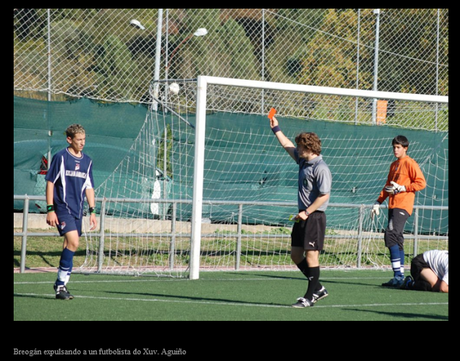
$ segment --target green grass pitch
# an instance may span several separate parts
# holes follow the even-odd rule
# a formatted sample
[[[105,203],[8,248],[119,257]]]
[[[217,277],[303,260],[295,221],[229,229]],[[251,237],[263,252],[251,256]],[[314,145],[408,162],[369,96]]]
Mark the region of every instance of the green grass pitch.
[[[147,277],[73,274],[68,286],[75,299],[66,301],[55,300],[53,290],[55,272],[14,274],[14,320],[93,321],[163,321],[199,321],[215,320],[226,321],[357,321],[448,320],[448,294],[382,288],[380,284],[391,278],[392,272],[373,270],[335,270],[323,269],[321,273],[321,282],[328,290],[329,296],[317,302],[313,308],[295,309],[289,306],[306,291],[307,281],[299,272],[290,271],[282,272],[201,272],[199,280]]]

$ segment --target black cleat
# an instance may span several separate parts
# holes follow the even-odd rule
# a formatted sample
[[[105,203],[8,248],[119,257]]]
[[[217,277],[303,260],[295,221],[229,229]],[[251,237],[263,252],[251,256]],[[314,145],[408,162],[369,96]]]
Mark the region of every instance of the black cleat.
[[[61,286],[54,285],[54,287],[56,294],[56,299],[60,299],[65,300],[73,299],[75,297],[71,294],[70,294],[65,285],[61,285]]]
[[[314,302],[309,300],[302,297],[301,297],[299,298],[298,298],[296,303],[291,305],[293,306],[291,307],[297,308],[301,308],[312,307],[314,304]]]
[[[315,303],[319,300],[320,300],[328,296],[328,293],[324,286],[320,289],[320,290],[314,293],[313,292],[312,302]]]
[[[404,280],[402,285],[399,287],[402,289],[412,289],[414,282],[413,278],[411,276],[407,276]]]

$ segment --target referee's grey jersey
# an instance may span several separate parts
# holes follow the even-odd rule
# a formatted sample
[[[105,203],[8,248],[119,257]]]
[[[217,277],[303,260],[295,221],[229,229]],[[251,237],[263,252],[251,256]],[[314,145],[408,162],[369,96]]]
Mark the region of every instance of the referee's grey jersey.
[[[331,192],[332,176],[328,166],[324,161],[321,154],[320,155],[309,161],[299,157],[296,149],[295,154],[296,160],[299,166],[298,181],[298,206],[299,210],[305,210],[311,205],[320,194],[327,194]],[[318,208],[318,211],[326,211],[329,201],[328,200]]]

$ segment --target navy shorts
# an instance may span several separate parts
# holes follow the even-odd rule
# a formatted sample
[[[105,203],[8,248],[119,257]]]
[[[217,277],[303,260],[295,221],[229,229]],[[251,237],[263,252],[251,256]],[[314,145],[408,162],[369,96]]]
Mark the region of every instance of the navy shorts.
[[[306,250],[315,250],[322,251],[324,244],[325,233],[326,227],[326,213],[319,211],[315,211],[309,215],[306,221],[301,221],[294,224],[291,235],[291,246],[296,247],[302,247]]]
[[[68,232],[77,230],[78,231],[78,235],[81,236],[82,223],[82,219],[75,218],[73,215],[64,213],[62,214],[57,214],[58,219],[59,223],[57,226],[60,235],[63,236]]]

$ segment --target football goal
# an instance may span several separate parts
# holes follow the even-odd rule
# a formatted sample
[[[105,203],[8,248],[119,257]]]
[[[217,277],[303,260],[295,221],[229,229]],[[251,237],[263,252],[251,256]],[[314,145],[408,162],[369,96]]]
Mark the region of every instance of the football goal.
[[[327,230],[325,248],[321,255],[321,264],[327,267],[386,267],[389,263],[383,241],[383,231],[386,226],[386,212],[384,208],[379,218],[371,220],[368,213],[385,182],[390,164],[393,160],[391,141],[398,134],[405,134],[410,142],[409,155],[418,162],[427,179],[428,187],[416,195],[416,210],[406,225],[406,257],[430,248],[447,249],[448,228],[448,97],[336,88],[203,76],[194,79],[159,81],[151,85],[152,106],[148,110],[144,125],[128,153],[116,168],[96,190],[96,196],[103,200],[104,223],[101,227],[101,234],[87,236],[87,261],[84,266],[105,272],[138,273],[150,272],[198,279],[200,270],[294,269],[290,256],[290,215],[297,213],[297,166],[280,146],[270,129],[267,114],[272,107],[276,109],[281,129],[292,141],[300,131],[314,131],[322,140],[322,154],[333,175],[332,193],[327,213]]]

